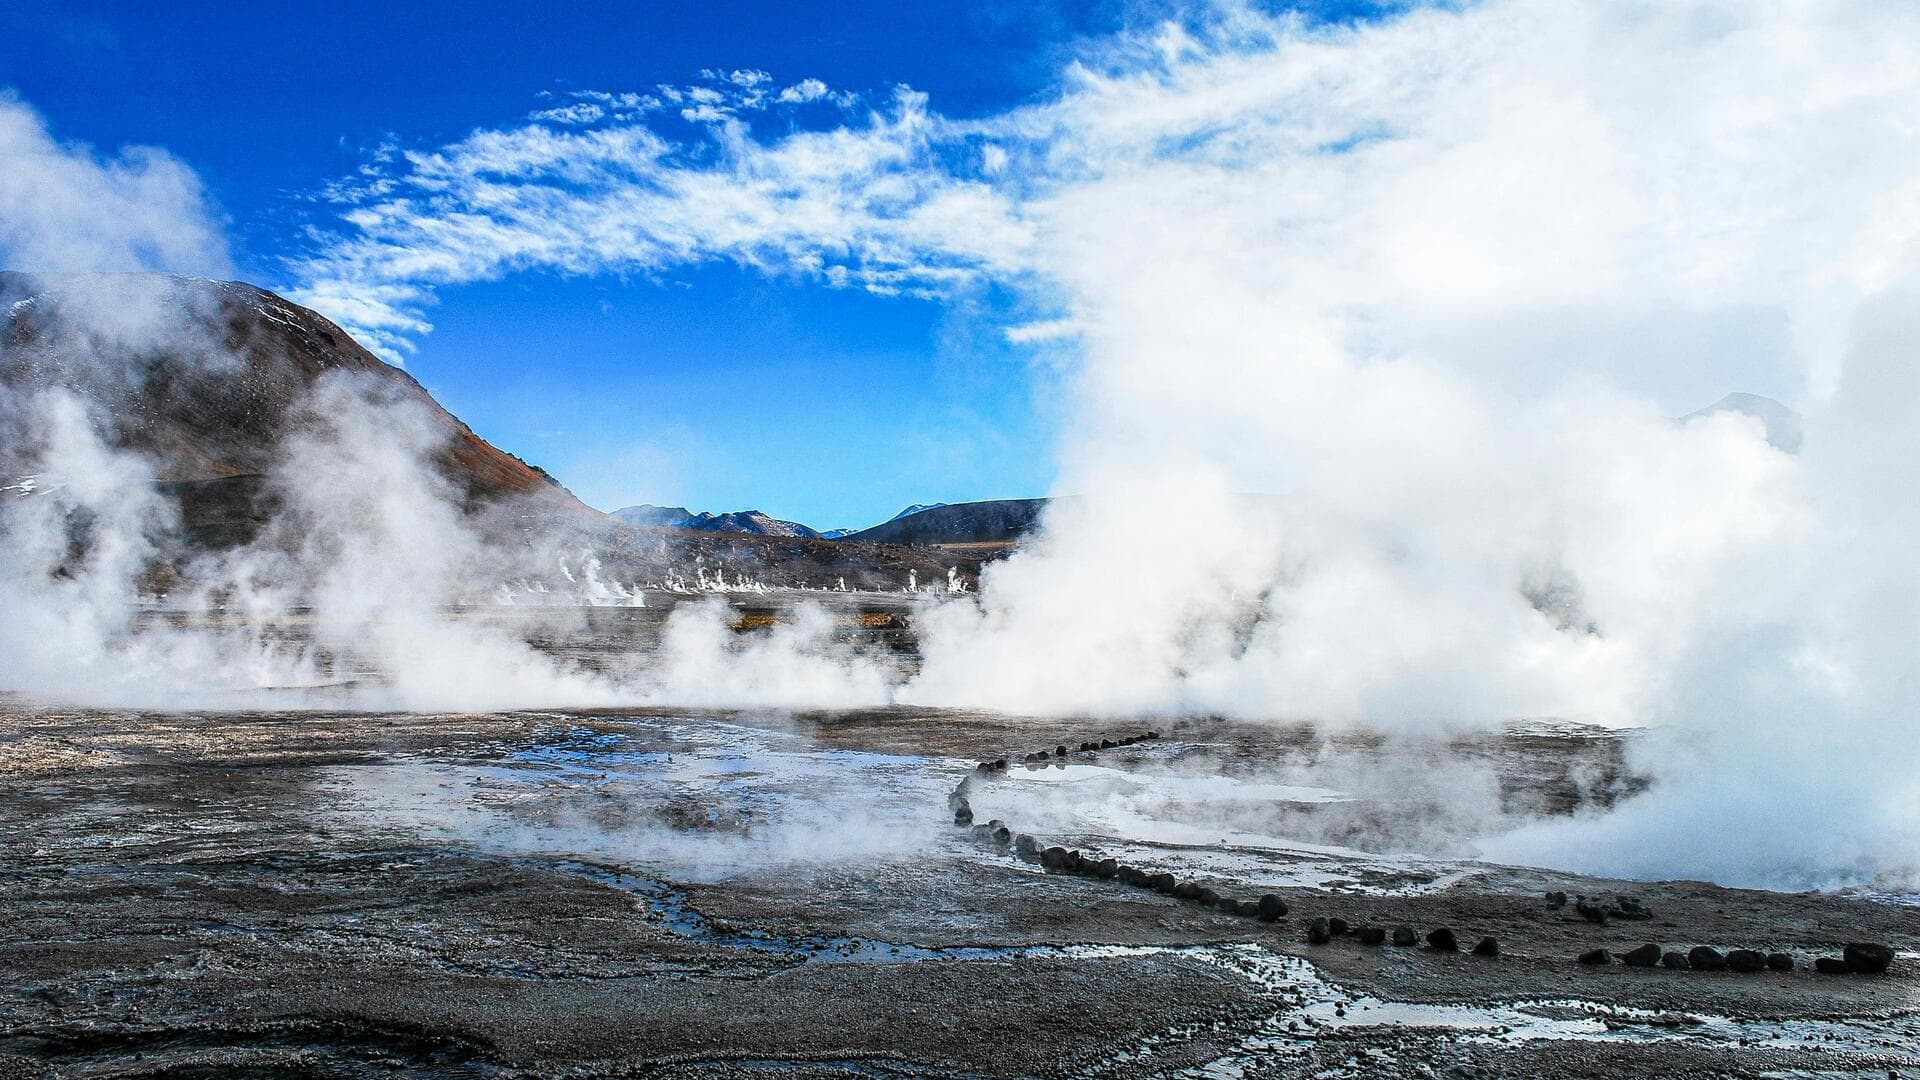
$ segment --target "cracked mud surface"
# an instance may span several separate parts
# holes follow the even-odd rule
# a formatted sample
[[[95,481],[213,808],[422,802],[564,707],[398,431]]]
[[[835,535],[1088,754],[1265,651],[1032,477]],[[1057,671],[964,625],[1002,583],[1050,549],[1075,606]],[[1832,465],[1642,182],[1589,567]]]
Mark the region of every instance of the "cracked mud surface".
[[[1089,1075],[1882,1075],[1920,1069],[1920,908],[1836,896],[1727,890],[1699,883],[1618,883],[1474,863],[1448,848],[1447,793],[1475,777],[1505,807],[1559,809],[1624,791],[1610,740],[1526,734],[1421,750],[1286,730],[1191,723],[1157,741],[1024,771],[1019,754],[1100,735],[1103,725],[905,710],[813,716],[527,712],[468,716],[197,715],[41,710],[15,705],[0,714],[0,965],[0,1075]],[[951,825],[944,797],[979,761],[1013,752],[1014,768],[972,791],[980,817],[1247,897],[1274,891],[1293,909],[1276,924],[1241,918],[1117,882],[1046,872]],[[1646,942],[1788,951],[1797,970],[1753,975],[1575,965],[1578,952]],[[1305,940],[1303,921],[1317,916],[1498,937],[1499,958]],[[1817,976],[1809,962],[1851,940],[1885,940],[1901,952],[1886,976]],[[1643,899],[1655,918],[1597,926],[1539,899],[1548,890]]]

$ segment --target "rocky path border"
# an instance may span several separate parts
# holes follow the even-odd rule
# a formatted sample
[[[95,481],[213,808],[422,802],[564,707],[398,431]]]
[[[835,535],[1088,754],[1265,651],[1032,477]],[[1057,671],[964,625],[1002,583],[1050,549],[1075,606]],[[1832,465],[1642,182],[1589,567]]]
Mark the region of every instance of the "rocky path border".
[[[975,784],[1007,775],[1012,766],[1009,756],[978,763],[949,793],[948,806],[955,827],[967,828],[978,842],[1010,851],[1015,858],[1042,866],[1049,873],[1074,875],[1153,891],[1231,916],[1278,924],[1292,912],[1289,903],[1272,892],[1253,899],[1232,897],[1199,883],[1065,846],[1045,846],[1031,834],[1017,831],[1001,818],[976,824],[969,797]],[[1684,953],[1649,942],[1617,956],[1628,967],[1740,973],[1792,973],[1797,963],[1789,953],[1737,948],[1725,951],[1701,944]],[[1407,923],[1388,927],[1351,923],[1339,916],[1316,916],[1297,920],[1309,945],[1327,945],[1337,938],[1349,938],[1363,946],[1411,948],[1421,945],[1420,931]],[[1811,968],[1822,975],[1879,975],[1887,972],[1896,954],[1888,945],[1872,942],[1844,943],[1841,956],[1814,957]],[[1149,730],[1117,740],[1105,737],[1023,754],[1021,764],[1030,769],[1065,764],[1069,759],[1161,740],[1159,731]],[[1618,896],[1610,902],[1578,895],[1571,899],[1575,912],[1588,922],[1603,927],[1616,920],[1641,921],[1653,919],[1653,913],[1635,896]],[[1425,933],[1425,946],[1433,952],[1462,952],[1462,940],[1453,928],[1442,926]],[[1614,952],[1599,946],[1575,956],[1574,963],[1594,967],[1614,964]],[[1467,952],[1491,960],[1501,955],[1498,940],[1484,935]],[[1570,901],[1566,892],[1545,893],[1548,908],[1564,908]]]

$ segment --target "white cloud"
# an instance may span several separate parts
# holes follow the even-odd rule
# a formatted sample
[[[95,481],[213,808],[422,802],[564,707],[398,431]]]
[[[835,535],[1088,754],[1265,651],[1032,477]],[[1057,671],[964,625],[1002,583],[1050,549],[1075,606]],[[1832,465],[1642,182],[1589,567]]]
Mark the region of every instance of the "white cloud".
[[[593,128],[535,122],[515,129],[483,130],[437,150],[407,152],[398,162],[329,189],[350,204],[340,217],[345,230],[316,255],[295,265],[300,284],[293,292],[390,357],[401,355],[428,325],[422,314],[437,287],[527,270],[582,274],[654,270],[717,259],[884,294],[943,295],[1018,273],[1028,237],[1013,201],[978,181],[948,175],[937,166],[943,122],[927,113],[924,96],[903,91],[863,125],[761,139],[729,116],[745,100],[709,86],[688,89],[686,119],[714,124],[710,139],[688,143],[659,134],[641,121],[612,122]]]
[[[782,89],[778,96],[778,100],[783,103],[794,104],[813,102],[827,96],[830,90],[825,83],[818,79],[808,78]]]
[[[591,124],[599,121],[606,115],[606,111],[601,105],[588,101],[581,101],[574,104],[536,111],[529,116],[532,120],[563,124]]]

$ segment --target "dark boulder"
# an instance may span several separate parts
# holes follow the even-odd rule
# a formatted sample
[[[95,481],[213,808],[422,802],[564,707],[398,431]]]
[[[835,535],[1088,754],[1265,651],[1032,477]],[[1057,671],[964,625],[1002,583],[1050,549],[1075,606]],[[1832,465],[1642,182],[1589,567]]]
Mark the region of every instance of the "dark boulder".
[[[1845,959],[1837,957],[1817,957],[1814,962],[1815,970],[1822,974],[1848,974],[1850,969]]]
[[[1203,906],[1210,908],[1218,907],[1219,900],[1219,894],[1211,888],[1200,887],[1192,898]]]
[[[963,826],[971,825],[973,821],[973,813],[969,804],[963,800],[953,811],[953,821],[955,825]]]
[[[1152,875],[1148,878],[1147,885],[1157,891],[1166,894],[1173,894],[1179,881],[1172,874],[1163,872]]]
[[[1055,756],[1063,758],[1068,755],[1068,749],[1063,743],[1055,748]]]
[[[1662,966],[1674,969],[1685,969],[1690,965],[1686,954],[1676,950],[1665,952],[1661,958]]]
[[[1361,944],[1369,946],[1380,946],[1386,941],[1387,933],[1384,928],[1376,926],[1361,926],[1354,932],[1354,936]]]
[[[1330,917],[1328,921],[1331,934],[1335,936],[1346,936],[1350,931],[1350,927],[1348,923],[1344,918],[1336,917]]]
[[[1118,867],[1117,877],[1126,884],[1136,886],[1143,885],[1148,875],[1138,867],[1123,864]]]
[[[1875,943],[1848,943],[1843,950],[1843,956],[1849,971],[1861,974],[1878,974],[1886,971],[1894,958],[1894,951],[1886,945]]]
[[[1713,971],[1724,970],[1727,966],[1725,957],[1719,952],[1711,947],[1702,945],[1692,948],[1688,954],[1689,965],[1691,969]]]
[[[1119,865],[1116,859],[1108,857],[1093,863],[1091,869],[1094,874],[1103,879],[1111,879],[1117,877],[1119,870]]]
[[[1437,951],[1448,952],[1457,952],[1460,946],[1455,932],[1451,928],[1441,927],[1429,933],[1426,937],[1426,941],[1429,947]]]
[[[1276,895],[1269,893],[1257,898],[1257,916],[1264,921],[1275,921],[1288,914],[1289,908],[1285,901]]]
[[[1591,903],[1583,899],[1576,903],[1576,912],[1588,922],[1605,925],[1609,919],[1607,908]]]
[[[1568,895],[1563,891],[1551,891],[1544,894],[1547,906],[1555,909],[1562,908],[1568,903]]]
[[[1408,925],[1402,924],[1394,928],[1391,933],[1391,938],[1393,945],[1401,947],[1412,947],[1418,943],[1418,935],[1414,928]]]
[[[1753,973],[1765,970],[1767,961],[1766,954],[1750,949],[1733,949],[1727,953],[1725,958],[1727,967],[1733,971],[1743,973]]]
[[[1144,737],[1149,740],[1156,740],[1162,737],[1158,731],[1150,730],[1146,732]]]
[[[1106,739],[1102,739],[1099,744],[1099,748],[1105,750],[1115,748],[1115,744],[1110,740]]]
[[[1497,957],[1499,953],[1499,946],[1497,940],[1491,936],[1484,936],[1472,949],[1473,955],[1484,957]]]
[[[1659,945],[1648,943],[1621,955],[1624,964],[1634,967],[1652,967],[1658,964],[1662,957],[1662,950]]]
[[[1603,948],[1597,948],[1581,954],[1577,959],[1579,964],[1594,966],[1609,965],[1612,961],[1612,956],[1609,951]]]
[[[1768,969],[1775,971],[1788,972],[1792,971],[1794,967],[1794,961],[1790,955],[1782,952],[1776,952],[1768,955],[1766,961]]]
[[[1643,904],[1638,898],[1629,896],[1619,897],[1610,912],[1613,917],[1628,920],[1649,920],[1654,917],[1652,911]]]
[[[1177,883],[1171,893],[1178,899],[1189,900],[1197,898],[1201,887],[1194,882],[1182,880]]]
[[[1323,917],[1316,917],[1308,924],[1307,937],[1310,944],[1323,945],[1330,941],[1331,935],[1327,919]]]

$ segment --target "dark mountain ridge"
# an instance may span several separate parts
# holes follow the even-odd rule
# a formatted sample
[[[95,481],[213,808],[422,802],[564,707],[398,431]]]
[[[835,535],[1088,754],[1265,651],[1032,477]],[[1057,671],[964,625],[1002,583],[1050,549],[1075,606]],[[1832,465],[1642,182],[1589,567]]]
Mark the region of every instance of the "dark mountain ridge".
[[[693,513],[683,507],[665,507],[642,504],[611,511],[611,516],[630,524],[659,526],[705,532],[741,533],[754,535],[798,537],[820,539],[823,534],[805,525],[772,517],[759,510],[738,511],[719,514],[705,512]]]
[[[333,323],[266,290],[242,283],[131,274],[39,275],[0,270],[0,384],[17,390],[63,386],[94,406],[115,446],[142,454],[156,469],[155,481],[178,485],[266,475],[277,462],[285,435],[300,422],[318,382],[336,372],[362,379],[380,396],[414,407],[439,436],[431,464],[472,506],[514,497],[538,499],[555,510],[597,516],[545,471],[493,446],[439,405],[412,376],[374,356]]]
[[[995,500],[937,505],[901,516],[880,525],[851,534],[845,539],[860,542],[929,546],[962,544],[1010,543],[1021,539],[1034,529],[1051,500],[1043,498]]]

